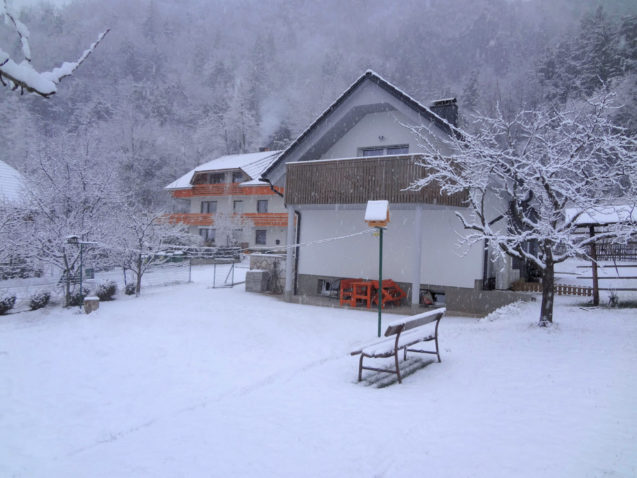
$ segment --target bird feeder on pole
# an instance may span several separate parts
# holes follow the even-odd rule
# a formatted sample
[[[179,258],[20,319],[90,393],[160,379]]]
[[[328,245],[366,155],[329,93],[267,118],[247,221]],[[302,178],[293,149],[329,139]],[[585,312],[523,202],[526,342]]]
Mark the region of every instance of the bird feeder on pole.
[[[367,202],[365,214],[365,222],[371,227],[378,228],[379,238],[379,267],[378,290],[378,338],[381,334],[382,310],[382,273],[383,251],[383,231],[389,222],[389,202],[386,200],[371,200]]]

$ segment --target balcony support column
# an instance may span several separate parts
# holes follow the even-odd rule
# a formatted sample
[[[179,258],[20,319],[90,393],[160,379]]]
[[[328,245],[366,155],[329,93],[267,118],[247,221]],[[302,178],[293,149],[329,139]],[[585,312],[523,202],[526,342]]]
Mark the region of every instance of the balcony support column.
[[[289,206],[287,207],[288,217],[287,230],[286,247],[286,259],[285,284],[284,295],[286,300],[290,300],[293,296],[294,282],[294,259],[295,249],[293,246],[295,242],[294,238],[295,222],[295,215],[293,207]]]

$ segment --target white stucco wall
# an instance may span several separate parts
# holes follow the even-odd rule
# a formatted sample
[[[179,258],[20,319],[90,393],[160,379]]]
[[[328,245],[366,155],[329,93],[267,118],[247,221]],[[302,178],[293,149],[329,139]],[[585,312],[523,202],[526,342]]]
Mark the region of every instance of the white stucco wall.
[[[482,279],[482,269],[483,257],[481,247],[477,245],[468,250],[458,247],[458,234],[462,233],[462,229],[451,208],[430,208],[423,211],[423,250],[421,268],[421,283],[473,288],[476,279]],[[299,273],[340,277],[358,277],[373,279],[378,277],[378,238],[370,234],[330,242],[305,246],[301,248],[299,259]],[[390,223],[384,234],[384,251],[383,276],[402,282],[411,282],[413,278],[413,260],[416,248],[414,236],[414,210],[392,210]],[[329,237],[347,235],[366,229],[367,225],[363,220],[364,212],[363,208],[356,210],[302,210],[301,244]]]
[[[344,136],[331,147],[320,159],[346,158],[359,156],[359,148],[380,146],[381,147],[409,144],[409,153],[419,152],[416,136],[403,124],[408,124],[412,121],[397,111],[367,114]]]

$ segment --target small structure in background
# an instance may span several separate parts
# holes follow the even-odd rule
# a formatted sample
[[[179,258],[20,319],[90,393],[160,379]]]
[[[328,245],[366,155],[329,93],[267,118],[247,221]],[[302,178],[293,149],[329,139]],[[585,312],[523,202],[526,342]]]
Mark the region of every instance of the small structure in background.
[[[85,313],[88,314],[99,309],[99,305],[100,301],[98,297],[94,296],[88,296],[86,297],[85,297],[83,302],[84,308]]]
[[[246,275],[246,291],[251,292],[269,292],[275,294],[282,294],[285,283],[286,254],[252,254],[250,257],[250,269]]]

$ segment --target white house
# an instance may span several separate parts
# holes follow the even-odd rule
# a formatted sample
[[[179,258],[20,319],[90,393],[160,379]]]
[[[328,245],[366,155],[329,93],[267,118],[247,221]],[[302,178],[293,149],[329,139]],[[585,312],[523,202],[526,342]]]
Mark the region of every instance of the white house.
[[[280,152],[267,151],[247,154],[226,155],[207,162],[195,168],[168,185],[165,189],[169,190],[175,198],[184,199],[189,202],[188,213],[171,215],[171,220],[189,225],[191,233],[199,234],[207,245],[240,245],[245,248],[274,247],[285,244],[287,224],[287,216],[282,197],[283,188],[274,188],[267,183],[259,180],[261,174],[278,156]]]
[[[482,242],[466,249],[459,247],[459,237],[465,233],[455,213],[468,211],[462,196],[443,196],[435,187],[413,192],[403,190],[426,171],[414,163],[422,151],[418,139],[406,125],[430,125],[430,140],[444,146],[442,139],[453,132],[451,125],[457,122],[456,99],[440,100],[427,108],[373,72],[367,71],[294,141],[264,172],[263,178],[278,187],[285,188],[285,198],[288,214],[288,243],[300,242],[296,258],[293,249],[288,250],[285,295],[328,295],[341,278],[378,278],[378,238],[371,234],[353,235],[365,230],[364,213],[367,200],[388,200],[390,204],[390,222],[384,234],[383,278],[392,278],[404,288],[414,306],[419,303],[422,291],[429,290],[443,294],[451,308],[476,313],[485,313],[483,290],[485,284],[507,288],[517,274],[508,264],[494,268]],[[494,303],[506,300],[495,292],[490,300]]]

